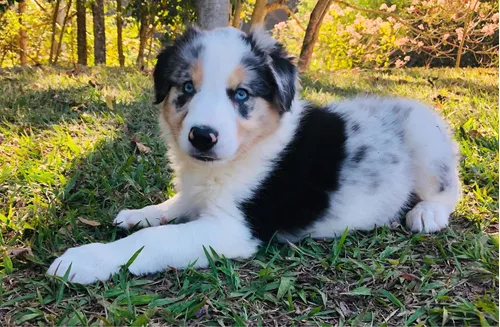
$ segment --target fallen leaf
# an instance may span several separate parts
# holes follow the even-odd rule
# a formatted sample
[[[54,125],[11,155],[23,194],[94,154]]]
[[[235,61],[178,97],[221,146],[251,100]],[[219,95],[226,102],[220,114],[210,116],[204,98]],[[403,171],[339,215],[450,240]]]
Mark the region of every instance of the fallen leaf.
[[[351,316],[352,312],[344,302],[340,302],[340,308],[345,317],[347,317]]]
[[[207,314],[207,311],[208,305],[205,305],[205,306],[198,310],[195,314],[196,318],[199,318]]]
[[[13,248],[7,249],[7,254],[12,258],[27,254],[29,255],[33,255],[31,248],[27,247],[29,248]]]
[[[59,230],[60,233],[64,235],[68,235],[72,232],[72,228],[74,228],[70,225],[62,227]]]
[[[90,220],[80,217],[78,217],[78,220],[84,224],[95,227],[102,225],[100,223],[96,221]]]
[[[138,150],[142,153],[146,153],[146,154],[151,152],[151,148],[150,148],[139,141],[137,136],[135,136],[132,140],[136,145]]]
[[[470,136],[474,138],[482,137],[483,136],[479,131],[475,130],[470,130],[469,133]]]
[[[108,108],[108,109],[113,110],[114,110],[114,106],[113,104],[114,98],[113,96],[108,94],[108,95],[105,96],[105,101]]]
[[[420,281],[421,280],[418,276],[411,274],[407,273],[403,273],[402,275],[401,273],[401,277],[406,280],[411,281],[416,280]]]

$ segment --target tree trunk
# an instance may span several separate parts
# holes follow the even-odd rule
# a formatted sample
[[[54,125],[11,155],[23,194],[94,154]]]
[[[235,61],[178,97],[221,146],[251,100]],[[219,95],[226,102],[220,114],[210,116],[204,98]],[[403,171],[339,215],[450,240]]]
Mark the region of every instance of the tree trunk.
[[[240,28],[241,22],[241,14],[243,5],[242,1],[244,0],[235,0],[235,4],[234,15],[233,19],[232,26],[236,28]]]
[[[85,0],[77,0],[76,4],[77,26],[77,44],[78,64],[85,66],[87,66],[87,48],[86,25],[86,15]]]
[[[95,64],[106,64],[106,45],[104,15],[104,0],[94,0],[92,4],[93,21],[94,43],[94,58]]]
[[[55,56],[53,62],[54,66],[57,63],[60,53],[62,46],[64,33],[69,16],[70,11],[72,4],[72,0],[69,0],[67,7],[66,14],[64,17],[63,23],[61,29],[59,40],[56,47]]]
[[[320,29],[323,19],[329,8],[332,0],[318,0],[310,16],[309,24],[308,24],[304,38],[299,59],[299,70],[303,71],[309,68],[314,48],[314,46],[318,39]]]
[[[19,53],[21,65],[25,66],[27,63],[27,32],[25,27],[23,24],[23,14],[25,13],[26,9],[26,2],[27,1],[23,0],[18,3],[19,22],[20,26],[19,33]]]
[[[141,69],[144,65],[144,54],[147,42],[149,26],[148,7],[147,9],[148,4],[142,1],[139,1],[139,15],[140,19],[139,38],[139,48],[137,57],[136,62],[136,67]]]
[[[122,4],[122,0],[117,0],[117,15],[116,19],[117,27],[117,41],[118,55],[120,67],[124,67],[125,61],[123,50],[122,29],[123,29]]]
[[[257,24],[261,24],[264,22],[266,15],[267,12],[266,7],[269,1],[265,0],[256,0],[253,12],[252,13],[250,24],[251,26],[255,26]]]
[[[49,58],[49,64],[53,63],[52,62],[53,56],[55,52],[56,48],[56,42],[57,26],[58,20],[60,15],[59,15],[61,4],[61,0],[57,0],[55,4],[51,25],[51,42]]]
[[[196,9],[197,13],[198,25],[203,29],[209,30],[218,27],[223,27],[229,25],[229,0],[198,0],[196,3]]]

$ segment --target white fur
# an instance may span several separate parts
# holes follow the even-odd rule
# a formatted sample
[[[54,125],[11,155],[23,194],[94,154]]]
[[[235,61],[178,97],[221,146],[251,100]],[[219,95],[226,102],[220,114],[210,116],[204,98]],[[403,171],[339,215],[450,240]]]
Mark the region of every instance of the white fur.
[[[289,112],[283,114],[277,131],[257,144],[241,157],[234,157],[239,145],[236,136],[236,114],[227,97],[225,84],[227,77],[239,62],[246,49],[234,39],[241,33],[231,29],[206,31],[204,42],[206,50],[203,57],[204,81],[198,96],[194,98],[180,134],[180,143],[176,143],[161,115],[160,122],[169,150],[168,154],[177,175],[177,195],[163,203],[136,210],[122,210],[113,221],[124,229],[137,224],[142,227],[151,226],[112,243],[84,245],[67,251],[50,266],[47,274],[63,276],[71,264],[70,280],[79,283],[88,283],[109,278],[140,248],[145,247],[128,270],[135,275],[158,272],[169,267],[184,268],[194,261],[196,267],[206,267],[208,263],[203,246],[229,258],[250,258],[261,243],[253,237],[237,204],[238,200],[246,200],[274,167],[273,161],[293,137],[304,105],[301,100],[295,99]],[[360,127],[358,134],[348,130],[346,152],[350,154],[364,144],[371,146],[370,159],[366,164],[376,171],[381,183],[376,192],[370,192],[369,182],[363,178],[366,167],[364,163],[356,167],[344,165],[340,174],[340,189],[331,196],[331,207],[325,217],[303,232],[319,238],[331,238],[343,232],[345,228],[365,230],[390,223],[406,199],[406,194],[415,188],[422,200],[407,216],[407,226],[414,231],[434,232],[445,227],[459,197],[459,184],[456,178],[456,158],[445,125],[439,117],[427,108],[415,102],[402,99],[359,98],[331,105],[330,110],[339,113],[345,121],[347,128],[356,122]],[[216,163],[197,162],[188,155],[191,150],[187,132],[195,124],[209,125],[219,130],[219,141],[215,149],[223,161]],[[445,192],[436,192],[436,161],[446,163],[452,170],[453,181]],[[190,221],[184,224],[157,226],[180,216],[187,216]],[[394,153],[401,162],[395,170],[382,163],[390,159]],[[405,131],[405,140],[399,143],[394,138],[399,129]],[[281,234],[278,238],[295,241],[297,237]],[[384,120],[391,122],[386,130],[380,128],[380,122]],[[399,114],[390,109],[396,106],[403,108]]]

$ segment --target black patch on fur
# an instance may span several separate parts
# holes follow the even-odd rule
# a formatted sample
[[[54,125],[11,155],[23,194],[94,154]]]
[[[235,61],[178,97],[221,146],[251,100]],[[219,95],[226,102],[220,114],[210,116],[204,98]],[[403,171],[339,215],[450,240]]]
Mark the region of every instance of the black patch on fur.
[[[356,134],[358,133],[360,129],[360,125],[357,123],[355,123],[351,126],[351,130],[352,134]]]
[[[438,167],[439,167],[439,193],[441,193],[445,191],[450,185],[450,175],[449,177],[450,167],[444,163],[440,163]]]
[[[239,204],[239,208],[245,216],[254,236],[260,240],[267,241],[278,231],[292,234],[300,231],[309,226],[315,221],[321,218],[330,205],[330,194],[339,189],[339,174],[342,163],[345,159],[345,123],[338,114],[317,108],[311,108],[304,113],[294,137],[276,160],[276,165],[269,175],[255,191],[252,197]]]
[[[394,165],[399,163],[400,161],[400,160],[396,155],[392,154],[389,155],[390,162],[391,164],[395,164]]]
[[[250,109],[252,106],[251,104],[253,103],[252,99],[250,99],[244,102],[236,102],[236,105],[238,109],[238,111],[243,118],[247,119],[249,116]],[[236,90],[228,89],[227,94],[230,100],[234,101]]]
[[[195,94],[181,93],[183,94],[179,94],[177,98],[175,99],[174,104],[176,108],[180,108],[184,106],[193,96]]]
[[[190,43],[199,35],[200,31],[190,26],[182,35],[175,40],[173,44],[163,49],[157,57],[157,61],[153,75],[155,91],[155,104],[159,104],[165,99],[173,85],[180,80],[187,78],[187,76],[183,76],[188,72],[190,62],[197,58],[202,50],[201,45],[194,45],[190,48],[189,53],[192,57],[190,61],[186,62],[186,58],[181,55],[180,50]]]
[[[296,88],[295,82],[296,82],[297,69],[292,61],[292,57],[289,56],[282,45],[276,42],[270,49],[263,49],[258,46],[255,38],[259,37],[252,33],[241,36],[242,40],[250,46],[251,52],[243,58],[242,64],[248,69],[255,71],[257,76],[256,85],[252,85],[255,95],[259,96],[276,105],[280,113],[282,113],[290,110],[292,102],[295,96]]]
[[[368,175],[368,177],[370,181],[370,187],[372,191],[376,190],[380,185],[381,183],[379,173],[376,171],[371,171]]]
[[[362,145],[357,149],[352,158],[353,162],[358,163],[359,163],[366,157],[369,147],[366,145]]]

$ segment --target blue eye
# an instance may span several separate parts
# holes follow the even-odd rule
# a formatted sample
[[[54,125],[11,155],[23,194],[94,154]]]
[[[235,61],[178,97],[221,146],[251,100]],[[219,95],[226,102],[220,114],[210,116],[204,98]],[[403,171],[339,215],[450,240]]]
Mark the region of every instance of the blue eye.
[[[192,82],[185,82],[183,88],[184,92],[190,94],[194,93],[195,89],[194,90],[194,86]]]
[[[236,101],[242,102],[247,100],[249,96],[248,92],[245,90],[240,88],[238,89],[237,89],[234,96]]]

